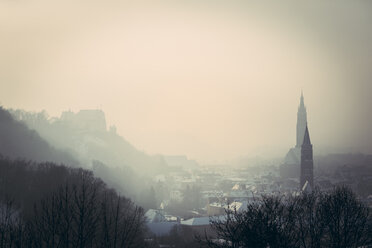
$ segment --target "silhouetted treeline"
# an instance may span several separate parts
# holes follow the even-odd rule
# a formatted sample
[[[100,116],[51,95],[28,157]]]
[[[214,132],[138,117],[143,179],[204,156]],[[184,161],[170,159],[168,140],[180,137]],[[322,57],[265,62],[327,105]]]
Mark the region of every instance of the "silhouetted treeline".
[[[16,161],[0,158],[0,248],[7,247],[133,247],[146,247],[144,240],[144,217],[142,208],[135,206],[129,199],[120,196],[113,190],[107,188],[103,181],[94,177],[92,172],[81,169],[74,169],[49,163],[40,164],[23,161]]]
[[[158,237],[155,238],[155,242],[163,244],[164,247],[171,247],[184,248],[188,248],[205,247],[200,244],[199,243],[197,239],[195,239],[195,235],[196,233],[191,227],[183,225],[175,225],[171,230],[169,234],[164,236]]]
[[[39,162],[50,161],[72,165],[78,164],[77,160],[72,157],[69,153],[55,149],[43,139],[39,135],[36,131],[28,128],[25,124],[15,120],[8,111],[0,107],[0,153],[13,159],[20,158],[24,158]]]
[[[338,187],[327,193],[316,191],[292,197],[267,196],[250,203],[245,211],[239,212],[229,208],[226,212],[226,218],[214,218],[211,222],[211,226],[214,233],[204,239],[198,238],[200,243],[208,247],[242,247],[264,248],[271,247],[302,248],[329,247],[334,248],[365,247],[372,244],[372,227],[370,210],[360,202],[351,190],[346,187]]]

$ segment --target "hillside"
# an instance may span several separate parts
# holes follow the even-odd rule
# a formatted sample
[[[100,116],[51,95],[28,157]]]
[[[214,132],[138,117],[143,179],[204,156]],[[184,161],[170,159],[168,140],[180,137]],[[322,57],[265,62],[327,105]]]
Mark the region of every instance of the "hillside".
[[[48,161],[58,163],[68,164],[73,166],[79,163],[67,152],[59,150],[48,144],[36,131],[29,128],[24,124],[18,121],[14,120],[10,113],[1,107],[0,108],[0,154],[1,154],[12,159],[21,159],[32,160],[38,162],[44,162]]]
[[[165,171],[167,166],[162,156],[151,156],[137,149],[122,137],[116,133],[116,127],[107,128],[104,112],[100,110],[82,110],[77,113],[69,111],[63,112],[59,118],[49,118],[45,112],[37,113],[32,113],[21,110],[10,110],[15,119],[23,122],[30,128],[35,130],[47,141],[58,149],[73,151],[81,163],[92,166],[92,161],[99,161],[112,168],[122,168],[129,167],[141,174],[151,175],[152,173]]]

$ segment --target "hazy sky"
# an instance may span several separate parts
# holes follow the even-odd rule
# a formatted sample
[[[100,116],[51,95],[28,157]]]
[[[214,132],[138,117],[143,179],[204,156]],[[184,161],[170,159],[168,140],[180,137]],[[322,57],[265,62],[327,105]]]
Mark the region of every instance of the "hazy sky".
[[[138,148],[152,154],[183,154],[203,162],[220,162],[240,156],[269,155],[282,156],[295,142],[296,115],[301,89],[303,89],[307,108],[310,134],[316,154],[327,150],[372,152],[372,1],[279,1],[225,1],[162,1],[76,0],[72,1],[36,0],[0,0],[0,104],[7,108],[18,108],[37,111],[45,109],[51,116],[59,116],[61,111],[100,108],[105,112],[109,125],[116,125],[119,133]]]

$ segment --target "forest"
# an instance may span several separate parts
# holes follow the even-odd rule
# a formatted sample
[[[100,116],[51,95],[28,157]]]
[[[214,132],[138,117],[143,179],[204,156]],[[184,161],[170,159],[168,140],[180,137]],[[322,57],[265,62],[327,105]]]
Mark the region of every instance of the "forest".
[[[115,190],[108,188],[102,180],[95,177],[91,171],[69,168],[51,163],[36,163],[25,161],[0,158],[0,247],[142,247],[146,247],[144,237],[144,217],[142,208],[133,204],[131,200],[117,194]]]

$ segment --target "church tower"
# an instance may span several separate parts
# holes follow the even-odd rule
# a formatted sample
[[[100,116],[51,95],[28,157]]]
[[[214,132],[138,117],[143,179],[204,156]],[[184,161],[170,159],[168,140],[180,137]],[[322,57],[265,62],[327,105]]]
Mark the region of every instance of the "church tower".
[[[303,142],[301,148],[301,166],[300,185],[300,189],[302,189],[307,181],[310,186],[310,188],[313,188],[313,150],[312,145],[310,141],[310,138],[308,128],[306,124],[305,131]]]
[[[302,145],[304,142],[305,131],[307,126],[307,113],[306,108],[304,103],[304,99],[302,91],[301,92],[300,103],[298,109],[297,115],[296,138],[296,143],[295,147],[291,148],[288,152],[285,157],[284,162],[280,167],[280,174],[282,178],[298,178],[301,173],[301,156],[302,158],[301,149]]]
[[[296,146],[297,148],[301,148],[301,146],[303,143],[304,136],[307,123],[307,115],[306,108],[304,104],[304,99],[302,91],[301,93],[300,104],[298,109],[297,118],[296,140]]]

